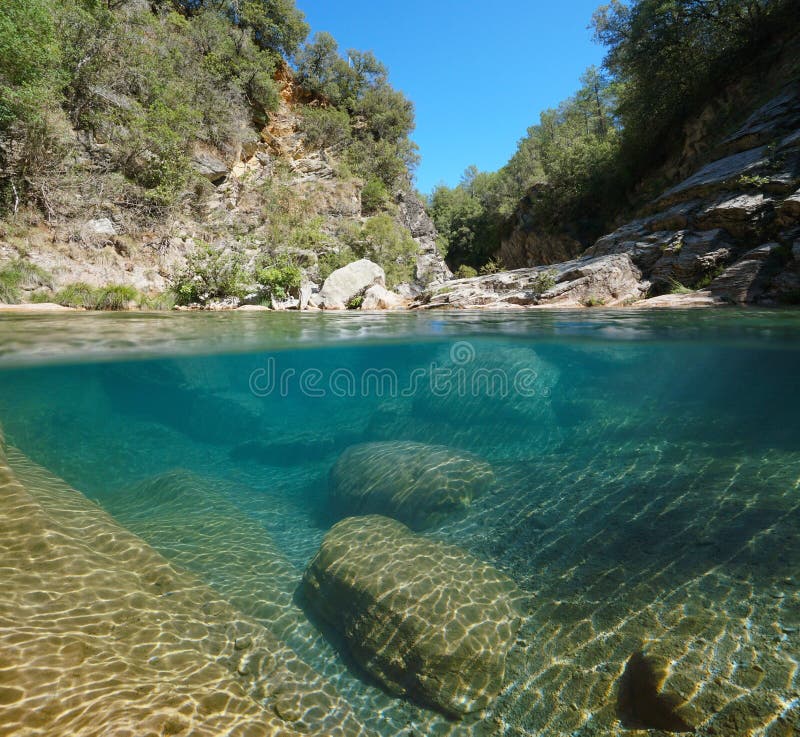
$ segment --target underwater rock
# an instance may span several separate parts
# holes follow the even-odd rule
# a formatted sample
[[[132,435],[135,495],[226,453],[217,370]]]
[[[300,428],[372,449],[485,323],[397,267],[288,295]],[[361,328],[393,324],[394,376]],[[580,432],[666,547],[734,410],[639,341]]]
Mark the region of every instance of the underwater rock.
[[[375,515],[345,519],[330,530],[304,575],[302,592],[310,608],[342,635],[353,658],[392,693],[411,697],[455,717],[484,709],[501,690],[505,676],[505,662],[521,624],[520,593],[509,577],[457,547],[420,537],[395,520]]]
[[[560,378],[560,370],[529,348],[488,345],[477,342],[457,342],[434,356],[430,382],[423,384],[415,396],[413,406],[415,416],[456,425],[500,425],[505,428],[508,423],[525,426],[544,425],[551,429],[554,423],[551,414],[550,398]]]
[[[444,518],[467,509],[472,501],[495,483],[491,465],[476,456],[454,450],[448,447],[398,441],[360,444],[347,449],[332,468],[329,477],[329,497],[331,509],[342,516],[369,514],[381,514],[400,520],[416,531],[437,525]]]
[[[293,737],[306,734],[372,737],[334,687],[311,668],[267,628],[245,616],[197,578],[171,564],[138,537],[124,529],[85,497],[10,447],[0,453],[0,557],[5,595],[0,602],[0,659],[5,677],[0,692],[0,733],[105,737],[124,734],[163,735]]]

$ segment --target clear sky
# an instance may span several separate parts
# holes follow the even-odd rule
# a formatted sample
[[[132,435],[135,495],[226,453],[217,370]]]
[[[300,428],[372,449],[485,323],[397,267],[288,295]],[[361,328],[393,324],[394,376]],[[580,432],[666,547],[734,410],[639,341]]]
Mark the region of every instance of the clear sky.
[[[412,138],[419,144],[422,162],[417,171],[417,187],[426,194],[439,182],[456,185],[464,169],[473,163],[483,170],[494,171],[507,162],[527,128],[538,121],[539,113],[574,93],[585,67],[602,62],[603,48],[593,42],[588,26],[593,12],[604,0],[494,0],[490,2],[459,0],[295,0],[298,7],[304,11],[313,31],[330,31],[344,49],[372,50],[389,68],[391,82],[415,103],[417,128]]]

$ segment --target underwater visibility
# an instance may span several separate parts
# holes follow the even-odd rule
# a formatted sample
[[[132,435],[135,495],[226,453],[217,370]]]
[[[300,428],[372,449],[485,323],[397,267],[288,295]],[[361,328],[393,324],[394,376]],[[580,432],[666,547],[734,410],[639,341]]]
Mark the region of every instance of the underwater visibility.
[[[129,736],[169,735],[427,737],[582,737],[685,733],[721,737],[797,737],[800,733],[800,311],[601,311],[366,314],[80,314],[0,317],[0,735]]]

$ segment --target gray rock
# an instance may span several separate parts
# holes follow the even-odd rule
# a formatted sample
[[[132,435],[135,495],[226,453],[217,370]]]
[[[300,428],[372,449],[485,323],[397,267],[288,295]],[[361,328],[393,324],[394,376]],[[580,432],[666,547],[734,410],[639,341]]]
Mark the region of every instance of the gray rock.
[[[590,256],[549,267],[522,269],[490,275],[451,281],[444,285],[427,290],[416,305],[423,308],[445,307],[458,308],[485,307],[503,309],[516,306],[537,306],[541,305],[582,306],[589,304],[615,305],[639,299],[648,287],[641,282],[641,273],[628,254],[611,254],[596,257]]]
[[[664,231],[674,231],[687,228],[691,222],[694,215],[703,203],[699,200],[691,200],[687,202],[681,202],[671,207],[664,211],[659,212],[653,215],[648,219],[646,227],[653,232]]]
[[[87,221],[82,230],[84,235],[95,236],[115,236],[117,233],[114,223],[111,219],[105,217]]]
[[[720,201],[716,202],[702,212],[698,219],[698,223],[704,228],[722,228],[732,235],[737,238],[743,238],[756,233],[763,227],[765,218],[774,210],[774,201],[763,194],[742,194],[734,196],[726,196]]]
[[[729,235],[720,229],[703,232],[683,231],[676,233],[670,242],[663,247],[662,255],[652,268],[650,278],[655,288],[668,289],[676,282],[687,287],[691,287],[732,261],[737,250]]]
[[[644,300],[636,304],[637,307],[675,309],[707,307],[712,307],[722,305],[723,301],[714,297],[707,289],[689,293],[668,294],[661,295]]]
[[[346,309],[349,302],[362,294],[370,287],[374,285],[385,286],[385,273],[381,267],[367,259],[361,259],[333,272],[324,282],[320,295],[320,306],[329,310],[341,310]]]
[[[782,223],[787,224],[795,222],[800,216],[800,190],[799,190],[788,197],[781,202],[779,206],[779,217]]]
[[[709,290],[712,295],[727,302],[742,304],[757,302],[764,294],[769,286],[770,279],[775,273],[775,266],[770,261],[770,257],[782,247],[777,243],[768,243],[748,252],[739,260],[726,269],[720,276],[713,280],[709,286]]]
[[[723,146],[740,150],[753,147],[767,142],[774,139],[777,134],[794,126],[800,121],[800,92],[795,84],[785,90],[753,113],[743,126],[723,142]]]
[[[690,177],[666,192],[658,201],[666,201],[680,199],[686,199],[688,194],[696,195],[719,187],[727,183],[732,183],[737,179],[742,176],[768,166],[769,162],[767,147],[763,146],[735,154],[713,162],[707,165]]]
[[[191,164],[195,171],[213,183],[223,180],[228,175],[229,169],[227,162],[217,155],[209,151],[199,149],[194,152],[192,157]]]
[[[300,309],[301,302],[299,298],[291,296],[284,299],[277,299],[273,298],[271,301],[271,306],[273,310],[278,311],[296,310]]]
[[[419,248],[415,268],[415,282],[418,290],[428,286],[440,284],[452,278],[452,274],[446,264],[437,246],[437,235],[434,223],[428,215],[422,202],[412,190],[399,190],[394,197],[398,208],[398,219],[403,226],[408,229],[412,237],[418,244]]]
[[[299,298],[299,310],[307,310],[312,298],[319,290],[319,286],[312,282],[305,282],[301,284]]]

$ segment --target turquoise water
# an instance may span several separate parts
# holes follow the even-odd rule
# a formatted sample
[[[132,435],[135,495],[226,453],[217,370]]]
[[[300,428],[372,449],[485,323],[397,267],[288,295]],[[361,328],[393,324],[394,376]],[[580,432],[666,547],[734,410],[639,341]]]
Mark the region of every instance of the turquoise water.
[[[629,656],[651,641],[672,643],[675,667],[713,698],[703,707],[707,734],[800,734],[800,312],[565,312],[363,316],[239,315],[0,317],[0,420],[7,442],[96,502],[178,565],[188,568],[244,612],[274,627],[299,656],[334,684],[362,722],[378,734],[609,734],[629,730],[616,693]],[[333,523],[347,514],[330,503],[328,473],[350,446],[376,442],[410,441],[472,454],[491,465],[496,483],[464,510],[444,517],[422,535],[455,544],[509,575],[527,598],[524,624],[507,664],[507,685],[481,719],[454,722],[416,702],[394,698],[347,660],[346,649],[290,596]],[[192,474],[192,493],[167,500],[162,525],[142,486],[177,470]],[[230,555],[233,549],[274,556],[277,573],[265,582]],[[203,539],[204,511],[228,519]],[[192,547],[189,541],[195,523],[204,543]]]

